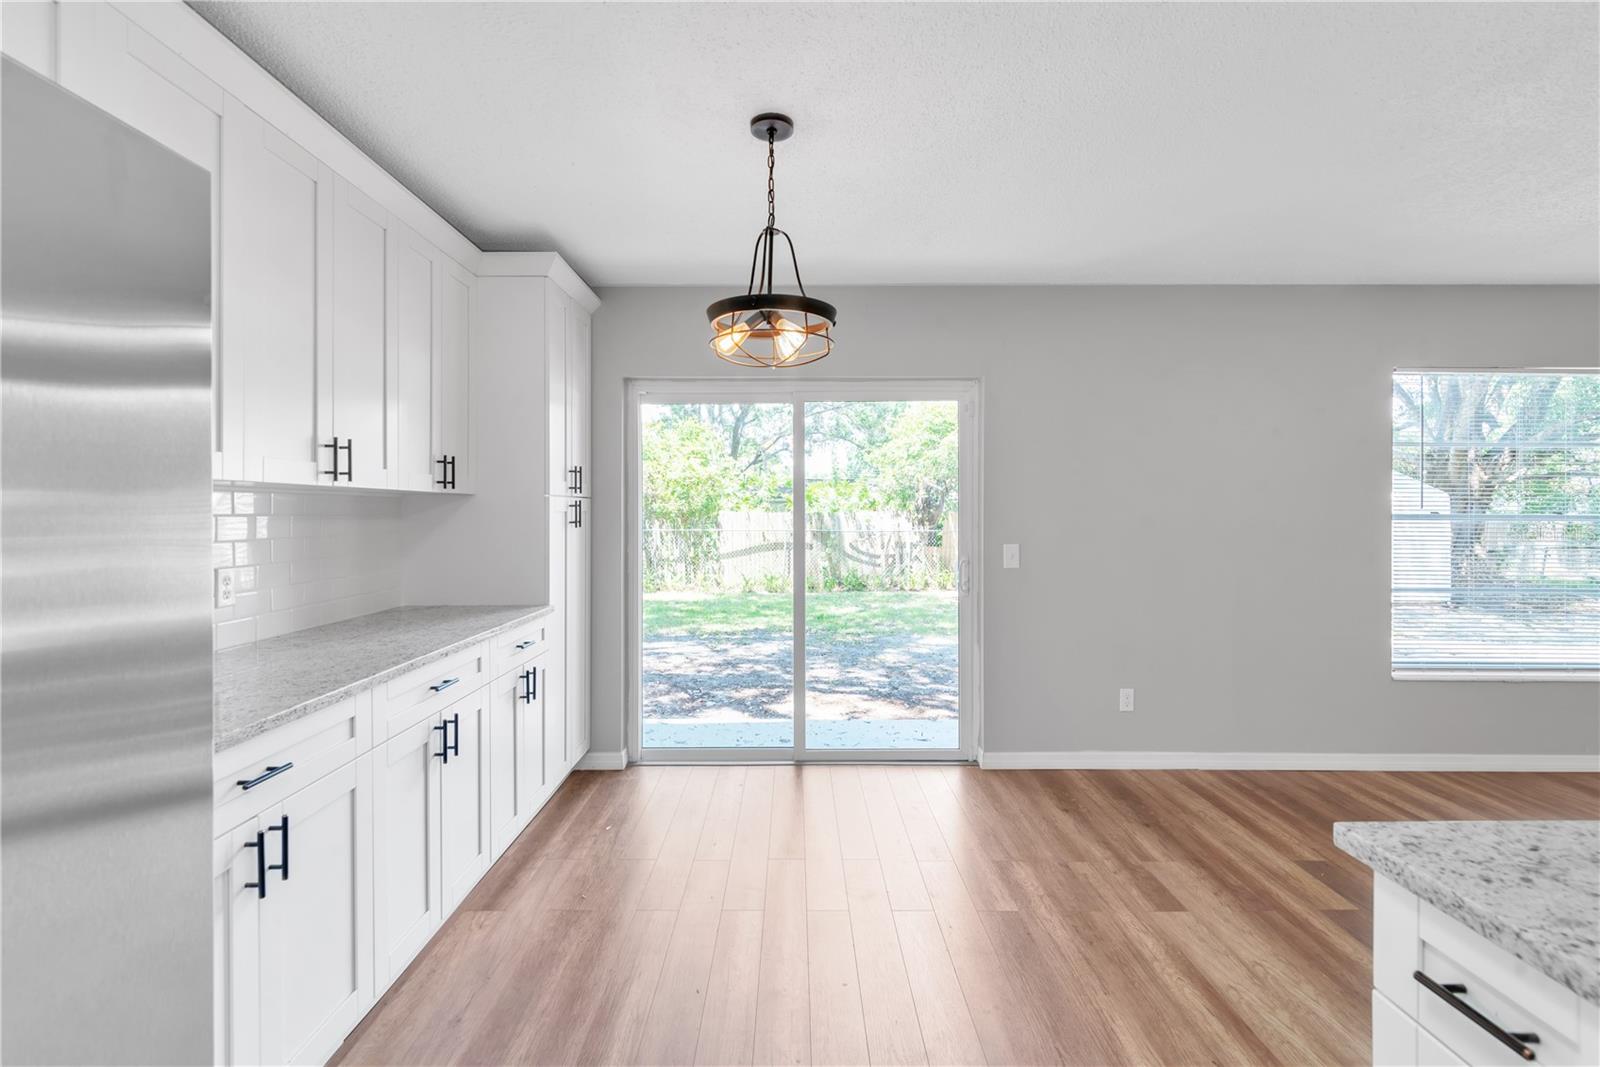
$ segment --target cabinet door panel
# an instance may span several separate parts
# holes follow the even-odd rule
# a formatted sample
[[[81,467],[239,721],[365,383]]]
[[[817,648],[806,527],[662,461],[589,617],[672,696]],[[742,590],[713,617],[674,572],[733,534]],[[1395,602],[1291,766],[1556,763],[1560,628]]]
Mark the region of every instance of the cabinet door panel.
[[[544,770],[542,749],[544,681],[543,656],[503,674],[493,685],[488,696],[490,773],[490,801],[492,858],[497,859],[526,825],[542,796]],[[531,690],[531,699],[524,698]]]
[[[546,770],[546,789],[553,789],[568,769],[566,733],[567,707],[566,649],[569,641],[566,605],[568,531],[572,500],[553,496],[549,501],[549,601],[555,608],[554,614],[548,617],[548,631],[552,636],[550,653],[546,657],[547,675],[540,680],[545,684],[544,715],[545,729],[543,738]]]
[[[568,466],[573,469],[577,494],[590,497],[593,490],[590,467],[591,320],[588,312],[574,304],[568,304],[569,321],[566,370]]]
[[[437,387],[435,362],[439,344],[440,276],[433,247],[407,231],[400,230],[392,241],[394,290],[391,310],[395,321],[396,378],[396,486],[402,489],[426,491],[436,490],[441,468],[436,464],[434,398]]]
[[[440,774],[438,717],[433,716],[396,735],[375,753],[374,770],[375,985],[379,996],[423,946],[442,920],[439,874],[439,791]]]
[[[442,717],[449,724],[452,747],[449,759],[440,769],[440,835],[442,854],[443,901],[446,915],[455,908],[489,867],[491,847],[490,831],[487,707],[487,686],[445,710]]]
[[[567,417],[568,401],[566,379],[567,322],[571,309],[571,300],[554,285],[547,283],[545,304],[546,326],[547,446],[548,462],[546,493],[553,495],[567,495],[573,492],[573,476],[569,468]]]
[[[589,703],[589,609],[590,587],[591,501],[584,499],[582,525],[567,527],[566,577],[564,598],[566,607],[565,636],[565,684],[567,763],[574,763],[584,755],[588,747]]]
[[[264,904],[266,947],[271,963],[262,996],[264,1051],[270,1062],[322,1064],[334,1052],[372,1000],[371,897],[371,755],[336,770],[285,800],[277,815],[287,832],[269,833],[267,847],[275,862],[287,862],[288,870],[269,873],[269,895]]]
[[[351,445],[345,458],[351,486],[388,487],[390,448],[387,383],[395,377],[390,366],[389,319],[386,308],[388,281],[388,213],[342,179],[336,179],[333,228],[333,337],[331,373],[323,375],[323,410],[331,410],[331,418],[321,426],[324,442],[335,436]]]
[[[246,884],[257,880],[256,835],[262,821],[254,818],[215,840],[213,854],[214,962],[214,1044],[217,1063],[236,1065],[264,1063],[261,1044],[262,898]]]
[[[326,455],[319,447],[318,365],[331,346],[331,269],[332,171],[231,97],[224,100],[222,195],[222,311],[225,389],[237,388],[243,400],[242,475],[245,479],[315,485]]]
[[[441,259],[441,339],[438,380],[439,437],[436,446],[436,453],[453,457],[455,491],[470,490],[472,472],[472,436],[470,420],[470,361],[472,309],[474,278],[451,260]]]

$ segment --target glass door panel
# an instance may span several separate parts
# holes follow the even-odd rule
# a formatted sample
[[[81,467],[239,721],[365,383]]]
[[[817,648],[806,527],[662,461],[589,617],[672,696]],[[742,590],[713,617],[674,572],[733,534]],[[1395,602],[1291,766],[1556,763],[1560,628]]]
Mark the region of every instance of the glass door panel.
[[[793,405],[788,403],[640,403],[642,633],[641,747],[647,749],[787,749],[794,745],[794,680]]]
[[[804,749],[809,750],[954,750],[960,747],[960,607],[958,585],[959,402],[954,400],[923,401],[810,401],[804,406],[805,558]]]

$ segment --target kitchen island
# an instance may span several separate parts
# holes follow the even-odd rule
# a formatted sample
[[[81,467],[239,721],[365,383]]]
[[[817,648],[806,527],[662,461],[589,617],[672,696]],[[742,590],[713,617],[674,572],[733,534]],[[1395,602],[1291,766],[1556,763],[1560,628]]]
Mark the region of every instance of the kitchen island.
[[[1600,1062],[1600,821],[1342,822],[1334,827],[1335,844],[1374,870],[1373,989],[1373,1063],[1378,1064],[1546,1063],[1589,1064]]]

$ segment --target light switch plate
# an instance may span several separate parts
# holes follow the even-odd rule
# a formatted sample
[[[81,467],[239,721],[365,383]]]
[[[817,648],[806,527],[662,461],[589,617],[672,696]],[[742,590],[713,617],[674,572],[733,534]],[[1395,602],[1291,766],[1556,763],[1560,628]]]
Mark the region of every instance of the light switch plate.
[[[1124,712],[1130,712],[1134,711],[1134,689],[1130,688],[1122,688],[1119,693],[1119,711]]]
[[[219,608],[231,606],[236,602],[236,576],[233,569],[224,568],[216,570],[215,591],[215,606]]]
[[[1018,544],[1003,544],[1003,568],[1008,569],[1016,569],[1020,567],[1020,552]]]

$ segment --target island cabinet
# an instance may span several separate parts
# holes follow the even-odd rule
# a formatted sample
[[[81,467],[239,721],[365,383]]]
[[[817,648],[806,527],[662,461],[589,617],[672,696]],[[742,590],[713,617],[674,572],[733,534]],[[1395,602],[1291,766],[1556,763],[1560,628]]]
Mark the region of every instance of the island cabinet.
[[[1600,1062],[1600,1007],[1383,875],[1374,875],[1372,1054],[1376,1067],[1521,1064],[1592,1065]]]
[[[560,715],[548,704],[551,680],[562,672],[554,614],[515,617],[493,632],[247,739],[217,754],[213,867],[217,1063],[323,1063],[467,896],[572,770]]]

